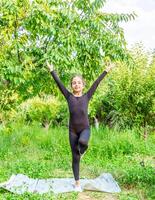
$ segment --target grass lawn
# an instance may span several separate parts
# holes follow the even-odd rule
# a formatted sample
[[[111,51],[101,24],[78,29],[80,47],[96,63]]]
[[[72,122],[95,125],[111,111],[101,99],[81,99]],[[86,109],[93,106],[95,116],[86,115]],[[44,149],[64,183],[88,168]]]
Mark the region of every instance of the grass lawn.
[[[83,200],[94,200],[98,199],[107,200],[151,200],[155,199],[155,175],[154,171],[155,165],[155,135],[151,134],[150,135],[147,140],[140,139],[137,130],[128,130],[120,132],[106,128],[100,128],[98,131],[91,127],[91,137],[89,145],[89,149],[81,161],[81,165],[80,174],[81,178],[95,178],[105,171],[111,173],[123,191],[118,194],[111,194],[96,192],[85,191],[81,193],[68,193],[56,195],[52,194],[46,194],[42,195],[26,193],[22,195],[16,195],[2,189],[0,189],[0,200],[15,200],[19,199],[32,200],[38,200],[63,199],[70,200],[74,199]],[[17,124],[13,124],[6,128],[1,129],[0,136],[1,137],[0,144],[0,182],[8,180],[12,174],[22,173],[32,178],[43,178],[66,177],[73,177],[71,166],[71,155],[68,137],[68,131],[66,127],[60,127],[52,128],[47,131],[37,125],[33,125],[29,126]]]

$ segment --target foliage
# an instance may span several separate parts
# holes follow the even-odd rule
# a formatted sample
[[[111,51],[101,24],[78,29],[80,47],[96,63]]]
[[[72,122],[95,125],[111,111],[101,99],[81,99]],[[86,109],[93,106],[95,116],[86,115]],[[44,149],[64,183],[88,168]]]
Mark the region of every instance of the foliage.
[[[40,98],[37,96],[24,102],[19,106],[17,114],[19,117],[18,116],[16,120],[24,120],[24,121],[29,123],[33,122],[37,122],[44,126],[45,127],[47,127],[52,124],[53,125],[54,125],[56,117],[60,112],[61,110],[61,105],[57,98],[56,98],[53,96],[45,96],[42,98]]]
[[[117,65],[115,69],[108,78],[105,82],[107,89],[100,89],[100,95],[104,96],[99,100],[102,102],[96,110],[98,111],[98,116],[106,121],[110,126],[114,126],[119,128],[123,128],[127,127],[130,128],[135,126],[147,128],[148,127],[154,127],[155,123],[155,89],[154,91],[155,86],[155,82],[153,81],[155,78],[155,66],[153,62],[149,62],[151,57],[150,54],[146,53],[142,47],[138,44],[132,49],[130,53],[132,56],[133,60],[127,65],[121,62],[117,62]],[[106,112],[106,118],[104,117]]]
[[[34,96],[44,93],[55,93],[57,89],[51,85],[49,85],[50,78],[44,67],[45,60],[51,60],[59,71],[60,73],[60,78],[66,83],[70,76],[70,71],[78,68],[83,75],[91,81],[102,69],[103,60],[111,59],[112,60],[128,60],[128,55],[126,52],[126,44],[123,31],[119,26],[119,22],[132,20],[136,17],[135,13],[127,14],[113,14],[101,12],[101,9],[104,5],[106,1],[102,0],[87,1],[83,0],[68,1],[60,0],[41,0],[37,1],[23,0],[25,1],[17,0],[2,0],[0,3],[1,10],[0,21],[0,44],[1,48],[0,57],[0,74],[1,78],[0,83],[1,88],[0,93],[1,109],[8,110],[15,107],[25,100]],[[14,100],[15,95],[17,101]]]

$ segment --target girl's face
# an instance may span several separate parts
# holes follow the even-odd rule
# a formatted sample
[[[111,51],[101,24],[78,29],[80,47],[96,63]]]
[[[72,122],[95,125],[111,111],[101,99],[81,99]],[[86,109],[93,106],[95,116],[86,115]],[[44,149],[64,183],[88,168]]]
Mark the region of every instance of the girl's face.
[[[83,88],[84,88],[84,84],[81,78],[77,76],[75,76],[72,80],[72,81],[71,85],[74,92],[82,92]]]

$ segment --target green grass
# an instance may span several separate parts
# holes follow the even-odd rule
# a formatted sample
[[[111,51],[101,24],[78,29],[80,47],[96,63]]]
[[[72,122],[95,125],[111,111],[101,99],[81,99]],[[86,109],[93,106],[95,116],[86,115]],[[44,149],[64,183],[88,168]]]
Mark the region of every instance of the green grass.
[[[95,178],[104,172],[108,172],[112,174],[119,184],[122,190],[121,193],[112,195],[114,199],[127,200],[136,200],[143,199],[150,200],[155,198],[154,188],[155,182],[154,166],[155,144],[154,146],[155,137],[152,133],[146,141],[140,139],[136,130],[128,130],[120,132],[106,128],[100,128],[98,131],[91,127],[91,137],[88,150],[81,162],[81,168],[80,172],[81,178]],[[55,128],[51,128],[48,132],[37,125],[29,126],[17,124],[13,124],[8,127],[1,129],[0,136],[1,137],[0,144],[0,182],[8,180],[12,174],[20,173],[25,174],[33,178],[71,177],[73,178],[71,166],[71,155],[68,137],[68,129],[63,127]],[[59,194],[60,195],[48,194],[41,195],[35,194],[30,194],[16,195],[2,189],[0,189],[0,200],[27,199],[37,200],[56,199],[65,199],[69,200],[82,198],[82,194],[73,193]],[[82,193],[91,199],[102,199],[109,194],[96,192],[87,192]]]

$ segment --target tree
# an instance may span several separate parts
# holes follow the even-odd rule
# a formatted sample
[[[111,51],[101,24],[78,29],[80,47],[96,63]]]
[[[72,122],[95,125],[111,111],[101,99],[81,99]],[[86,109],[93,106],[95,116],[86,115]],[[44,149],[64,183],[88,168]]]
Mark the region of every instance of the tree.
[[[123,21],[127,21],[135,18],[135,13],[129,14],[114,14],[104,13],[100,10],[104,5],[106,1],[104,0],[96,0],[92,1],[88,0],[38,0],[34,1],[24,0],[2,0],[0,4],[1,8],[0,25],[0,44],[1,48],[0,57],[0,65],[1,85],[2,89],[0,95],[3,109],[10,109],[15,102],[9,101],[15,93],[18,98],[18,103],[37,94],[47,93],[51,93],[51,90],[56,92],[56,89],[49,85],[50,78],[43,66],[46,59],[51,60],[57,67],[60,73],[60,78],[66,83],[70,76],[72,69],[74,72],[77,68],[84,75],[86,79],[93,80],[96,74],[98,75],[103,69],[102,68],[103,60],[109,59],[114,60],[128,60],[128,55],[126,52],[126,43],[123,30],[119,27],[119,22]],[[4,93],[9,95],[5,97]]]

